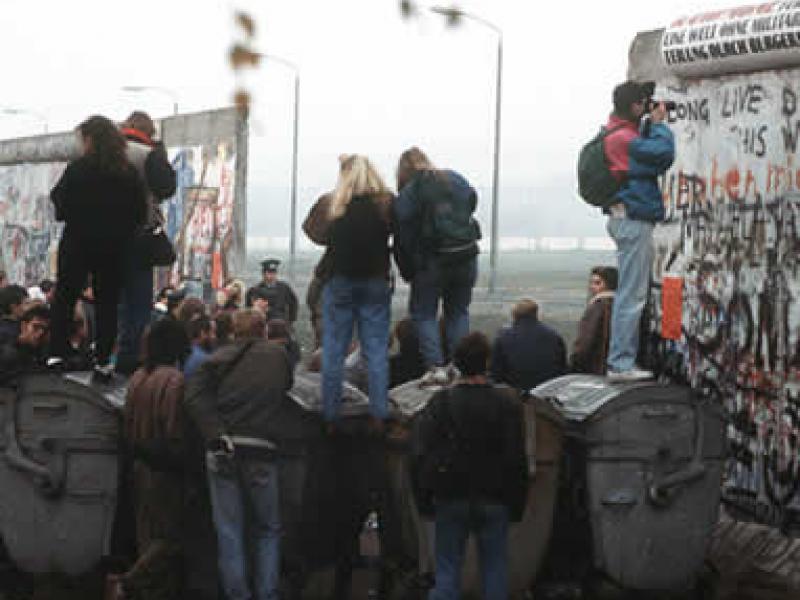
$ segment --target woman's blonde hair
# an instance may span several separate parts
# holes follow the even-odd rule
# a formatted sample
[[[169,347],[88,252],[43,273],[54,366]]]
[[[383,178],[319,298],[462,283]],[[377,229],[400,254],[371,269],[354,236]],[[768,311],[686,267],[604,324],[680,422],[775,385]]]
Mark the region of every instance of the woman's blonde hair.
[[[353,154],[339,156],[340,166],[339,178],[333,194],[330,206],[330,215],[332,219],[340,218],[345,212],[353,197],[364,195],[375,195],[389,193],[389,190],[380,175],[367,157],[360,155]]]

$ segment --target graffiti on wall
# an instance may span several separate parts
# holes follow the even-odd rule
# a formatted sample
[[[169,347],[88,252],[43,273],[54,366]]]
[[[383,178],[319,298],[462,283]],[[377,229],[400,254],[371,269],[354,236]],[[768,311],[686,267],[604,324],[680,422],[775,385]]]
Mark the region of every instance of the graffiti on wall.
[[[677,158],[662,185],[667,219],[657,228],[650,329],[662,335],[659,350],[664,366],[709,397],[725,403],[730,413],[729,438],[733,455],[724,486],[726,500],[761,521],[787,526],[800,526],[800,257],[800,161],[796,157],[800,135],[800,70],[791,70],[697,80],[680,87],[661,88],[658,95],[677,100],[678,107],[669,120],[676,137]],[[669,302],[667,290],[672,277],[682,282],[682,303],[679,311],[665,310]]]
[[[0,169],[0,267],[7,272],[10,281],[30,285],[52,276],[52,260],[61,228],[54,220],[54,211],[49,198],[50,190],[62,173],[65,164],[26,164]]]
[[[234,204],[236,154],[233,139],[210,146],[170,149],[170,157],[177,176],[176,195],[165,203],[165,213],[169,236],[182,250],[172,272],[173,281],[187,280],[201,281],[210,289],[219,289],[231,274],[228,254],[233,242]]]
[[[175,283],[185,280],[200,281],[207,292],[222,285],[230,270],[230,250],[233,239],[235,175],[236,155],[233,139],[219,143],[167,149],[177,176],[176,194],[162,204],[168,234],[175,244],[178,258],[172,270],[159,275],[159,283],[164,284],[170,280]],[[0,268],[8,273],[10,281],[27,286],[35,285],[43,279],[55,276],[55,255],[62,225],[54,221],[54,211],[48,195],[66,166],[64,162],[52,163],[25,163],[0,167]]]

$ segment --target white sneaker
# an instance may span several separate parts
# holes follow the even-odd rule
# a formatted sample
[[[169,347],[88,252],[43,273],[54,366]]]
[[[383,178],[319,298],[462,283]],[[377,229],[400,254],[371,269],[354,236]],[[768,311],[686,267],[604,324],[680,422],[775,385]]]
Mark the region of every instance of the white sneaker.
[[[654,375],[651,371],[637,368],[635,368],[625,371],[615,371],[609,370],[607,373],[607,378],[609,382],[631,382],[648,380],[654,378]]]
[[[444,386],[449,384],[451,379],[449,369],[443,366],[436,366],[430,368],[422,377],[420,380],[419,387],[429,387]]]

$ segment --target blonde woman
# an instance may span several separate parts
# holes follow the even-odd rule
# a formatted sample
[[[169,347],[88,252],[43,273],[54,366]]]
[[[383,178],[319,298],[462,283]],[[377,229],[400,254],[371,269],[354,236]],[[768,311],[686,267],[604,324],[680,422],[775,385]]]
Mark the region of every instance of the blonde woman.
[[[370,409],[374,418],[384,421],[388,414],[387,400],[388,380],[388,349],[390,318],[390,295],[389,276],[390,262],[389,239],[391,232],[391,208],[393,196],[374,167],[364,155],[345,155],[340,157],[340,170],[337,185],[333,192],[322,197],[312,211],[314,218],[314,240],[327,246],[326,259],[326,280],[323,291],[322,384],[324,415],[328,422],[336,422],[341,398],[344,362],[356,323],[361,347],[367,362]]]

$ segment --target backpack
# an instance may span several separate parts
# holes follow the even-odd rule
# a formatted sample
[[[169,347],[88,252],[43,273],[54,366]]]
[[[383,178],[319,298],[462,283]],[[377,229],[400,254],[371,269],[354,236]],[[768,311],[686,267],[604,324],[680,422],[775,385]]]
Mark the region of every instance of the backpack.
[[[620,125],[611,129],[601,128],[599,133],[583,146],[579,155],[577,169],[579,192],[584,201],[593,206],[604,208],[615,202],[615,195],[622,185],[610,172],[606,155],[604,149],[604,139],[610,134],[624,126]]]
[[[477,222],[473,217],[474,203],[456,194],[452,182],[442,177],[441,172],[428,171],[420,174],[418,179],[415,183],[421,207],[421,224],[420,235],[425,251],[435,254],[443,255],[460,254],[458,258],[477,255],[476,241],[480,238],[480,230]]]

